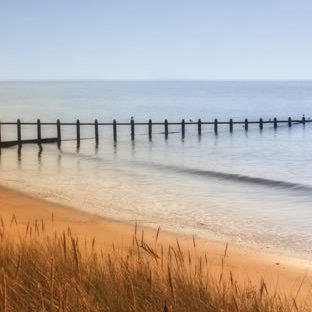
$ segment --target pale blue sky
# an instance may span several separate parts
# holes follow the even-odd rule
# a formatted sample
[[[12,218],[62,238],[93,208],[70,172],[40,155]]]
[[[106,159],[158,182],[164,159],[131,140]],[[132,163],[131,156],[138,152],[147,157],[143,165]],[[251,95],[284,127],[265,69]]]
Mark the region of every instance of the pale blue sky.
[[[312,0],[302,0],[217,0],[213,1],[207,0],[110,0],[0,0],[0,80],[20,79],[96,79],[187,79],[195,80],[236,79],[312,79]]]

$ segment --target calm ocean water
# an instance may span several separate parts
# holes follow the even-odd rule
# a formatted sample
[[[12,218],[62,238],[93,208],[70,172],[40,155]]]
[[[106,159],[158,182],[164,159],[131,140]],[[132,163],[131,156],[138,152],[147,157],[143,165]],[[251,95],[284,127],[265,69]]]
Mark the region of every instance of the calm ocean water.
[[[230,134],[227,127],[221,127],[218,136],[214,135],[212,126],[203,126],[202,137],[198,138],[195,126],[187,126],[185,140],[181,140],[180,127],[171,126],[167,142],[160,127],[154,127],[153,142],[148,142],[147,129],[142,126],[136,128],[136,141],[131,144],[129,127],[118,128],[118,144],[114,146],[112,140],[112,130],[109,126],[100,128],[100,145],[96,151],[93,139],[82,140],[80,151],[76,151],[75,142],[70,140],[63,143],[61,152],[53,145],[45,145],[42,153],[38,154],[37,146],[24,146],[20,158],[15,148],[2,150],[0,161],[0,183],[54,201],[64,203],[95,214],[116,219],[136,221],[145,225],[171,230],[308,258],[312,259],[312,125],[281,126],[275,131],[268,125],[261,133],[256,126],[251,126],[247,134],[240,125]],[[74,121],[79,118],[83,122],[91,122],[95,119],[106,122],[115,118],[119,121],[128,121],[132,115],[136,121],[163,121],[166,117],[170,122],[185,119],[212,121],[215,117],[221,120],[235,119],[284,118],[290,116],[297,118],[312,116],[312,82],[43,82],[0,82],[0,121],[15,121],[18,117],[25,121],[34,121],[40,117],[42,121]],[[2,126],[2,140],[16,137],[16,129],[9,126]],[[63,138],[71,139],[76,136],[73,127],[63,127]],[[22,131],[25,138],[35,137],[35,127],[25,126]],[[93,138],[93,128],[83,127],[81,137]],[[43,136],[55,135],[56,128],[47,126],[43,128]]]

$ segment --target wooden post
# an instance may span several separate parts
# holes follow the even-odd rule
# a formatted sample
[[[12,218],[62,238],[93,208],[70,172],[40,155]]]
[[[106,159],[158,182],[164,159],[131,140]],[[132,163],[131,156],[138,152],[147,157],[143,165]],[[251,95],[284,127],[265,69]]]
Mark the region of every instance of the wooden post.
[[[57,145],[60,150],[61,144],[61,126],[60,121],[61,120],[57,119]]]
[[[198,136],[201,136],[202,130],[202,126],[201,119],[198,119]]]
[[[302,124],[305,125],[306,122],[305,117],[303,114],[302,120]]]
[[[42,145],[41,130],[41,123],[40,119],[37,119],[37,135],[38,145],[40,150],[42,149]]]
[[[291,117],[288,117],[288,127],[291,127],[292,125],[292,121]]]
[[[151,142],[152,138],[152,121],[153,120],[149,119],[148,126],[148,131],[149,139]]]
[[[21,132],[21,123],[20,119],[17,119],[17,134],[18,148],[21,148],[22,147]]]
[[[229,122],[229,128],[231,134],[233,131],[233,119],[230,119]]]
[[[98,120],[95,120],[94,124],[95,130],[95,144],[97,148],[99,143],[99,139],[98,124]]]
[[[245,130],[246,131],[248,131],[248,119],[246,118],[244,122]]]
[[[262,132],[263,129],[263,120],[261,117],[259,120],[259,127]]]
[[[132,117],[130,122],[131,126],[131,140],[134,141],[135,139],[135,127],[134,120]]]
[[[1,121],[0,124],[0,155],[1,153],[1,145],[2,147],[1,140]]]
[[[164,122],[165,130],[165,138],[167,141],[168,137],[168,122],[166,118]]]
[[[78,119],[76,122],[76,126],[77,142],[77,148],[81,147],[80,146],[80,122]]]
[[[214,133],[217,134],[218,132],[218,121],[216,118],[214,121]]]
[[[117,141],[117,123],[115,119],[113,121],[113,139],[116,144]]]
[[[274,127],[274,129],[277,129],[277,118],[275,117],[273,121]]]
[[[185,121],[186,120],[182,119],[181,124],[181,129],[182,139],[186,138],[185,137]]]

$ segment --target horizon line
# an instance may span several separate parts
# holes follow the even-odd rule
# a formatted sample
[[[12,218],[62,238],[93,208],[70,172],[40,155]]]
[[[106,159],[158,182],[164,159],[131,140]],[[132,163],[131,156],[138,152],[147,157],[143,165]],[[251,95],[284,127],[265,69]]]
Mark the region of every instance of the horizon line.
[[[0,83],[13,82],[26,82],[24,83],[31,82],[312,82],[312,78],[304,79],[69,79],[51,78],[46,79],[0,79]]]

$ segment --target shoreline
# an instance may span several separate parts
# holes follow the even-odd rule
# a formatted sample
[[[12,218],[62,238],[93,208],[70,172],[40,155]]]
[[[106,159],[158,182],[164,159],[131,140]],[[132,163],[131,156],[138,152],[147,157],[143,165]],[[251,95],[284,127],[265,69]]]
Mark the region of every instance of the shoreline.
[[[69,226],[74,235],[82,241],[86,240],[91,242],[95,236],[95,243],[97,247],[106,250],[114,246],[123,249],[130,245],[134,232],[134,224],[121,221],[116,221],[90,214],[74,208],[41,199],[15,190],[0,186],[0,215],[5,224],[10,224],[9,231],[18,238],[22,236],[28,223],[33,224],[44,221],[47,235],[52,235],[56,232],[67,231]],[[312,282],[311,261],[271,253],[235,245],[229,244],[226,262],[227,268],[242,283],[252,282],[257,285],[262,277],[272,288],[277,287],[280,291],[295,293],[302,283],[301,290],[302,294],[308,294]],[[177,239],[183,251],[192,250],[195,256],[207,255],[211,270],[217,274],[220,270],[221,259],[226,245],[223,243],[201,238],[196,238],[196,251],[193,246],[193,237],[183,234],[160,230],[159,242],[165,246],[176,244]],[[139,235],[144,235],[144,239],[151,241],[155,240],[156,230],[146,227],[139,226]],[[13,216],[15,216],[17,225],[12,224]]]
[[[178,227],[166,224],[165,228],[161,228],[163,232],[176,236],[189,238],[195,236],[200,240],[213,242],[217,244],[221,244],[225,245],[227,243],[240,249],[245,249],[254,251],[266,255],[281,257],[299,262],[308,263],[312,263],[312,252],[308,253],[307,251],[298,252],[298,250],[288,249],[284,246],[271,244],[269,240],[267,243],[243,240],[239,241],[229,234],[221,233],[217,233],[212,230],[205,228],[201,228],[200,224],[196,230],[194,226],[185,225]],[[48,202],[80,213],[89,215],[106,221],[124,224],[132,224],[133,228],[135,223],[140,227],[156,231],[159,226],[159,223],[152,221],[145,221],[144,219],[124,218],[119,216],[115,217],[110,213],[104,215],[94,212],[88,212],[93,209],[91,205],[85,207],[79,203],[81,202],[71,200],[67,201],[62,200],[57,196],[53,197],[47,196],[42,196],[42,192],[32,191],[30,187],[29,187],[24,191],[21,186],[14,183],[5,183],[0,183],[0,188],[3,188],[13,190],[18,193]],[[105,207],[105,202],[102,206]]]

